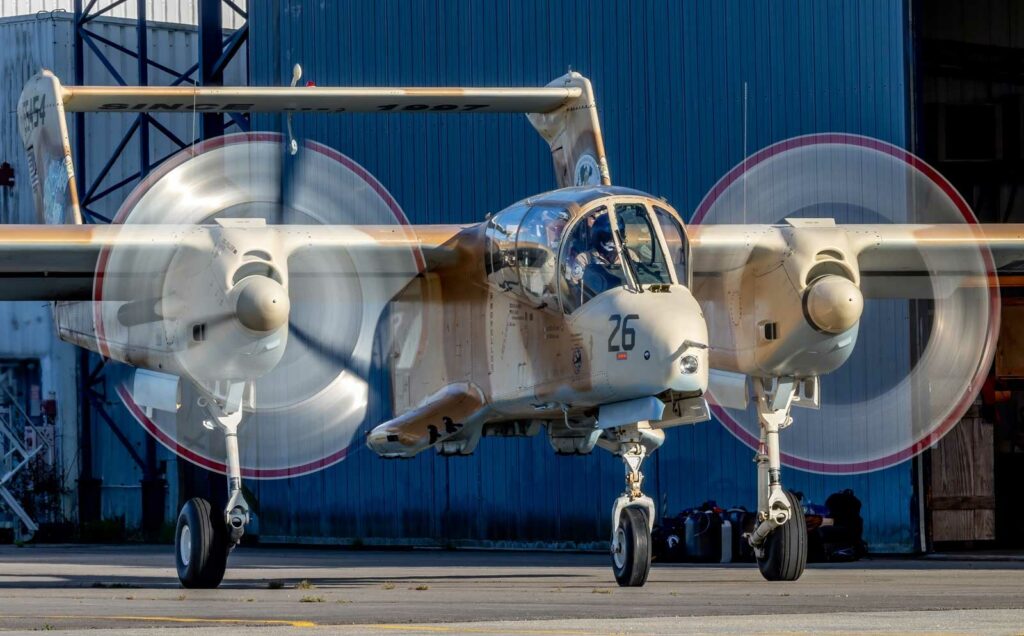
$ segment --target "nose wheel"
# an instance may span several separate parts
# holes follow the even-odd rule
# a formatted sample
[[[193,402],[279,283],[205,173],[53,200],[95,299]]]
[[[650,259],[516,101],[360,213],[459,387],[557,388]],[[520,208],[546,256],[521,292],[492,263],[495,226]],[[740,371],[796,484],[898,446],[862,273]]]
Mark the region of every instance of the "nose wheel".
[[[618,526],[615,531],[612,546],[612,563],[614,575],[618,584],[623,587],[636,587],[643,586],[647,580],[651,564],[651,536],[649,524],[644,511],[637,507],[626,507],[621,513]]]
[[[210,503],[203,498],[193,498],[184,505],[179,515],[176,528],[175,537],[176,569],[181,584],[187,588],[216,588],[222,580],[226,569],[227,557],[232,545],[221,513],[214,513]]]

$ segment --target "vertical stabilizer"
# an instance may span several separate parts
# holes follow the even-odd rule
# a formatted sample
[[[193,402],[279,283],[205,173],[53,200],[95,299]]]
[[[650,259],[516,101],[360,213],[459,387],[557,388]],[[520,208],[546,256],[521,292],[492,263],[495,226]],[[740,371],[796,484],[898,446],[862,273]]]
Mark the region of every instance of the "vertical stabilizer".
[[[527,116],[533,125],[549,144],[559,187],[582,185],[611,185],[610,173],[599,122],[596,102],[590,81],[579,73],[570,72],[547,85],[551,87],[578,88],[583,91],[580,96],[570,100],[554,111],[543,113],[532,113]]]
[[[50,71],[44,70],[27,81],[18,103],[18,122],[20,134],[28,156],[29,176],[33,189],[38,222],[48,224],[82,224],[60,82]]]

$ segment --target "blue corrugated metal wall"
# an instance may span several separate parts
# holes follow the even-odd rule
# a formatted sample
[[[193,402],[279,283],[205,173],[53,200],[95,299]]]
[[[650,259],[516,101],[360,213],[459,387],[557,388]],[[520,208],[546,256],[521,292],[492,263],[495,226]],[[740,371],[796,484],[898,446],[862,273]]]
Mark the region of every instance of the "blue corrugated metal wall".
[[[293,63],[302,63],[306,78],[323,85],[540,85],[572,68],[590,77],[596,87],[614,182],[665,196],[687,215],[716,180],[743,157],[742,84],[749,86],[749,151],[798,134],[826,131],[859,133],[906,145],[904,4],[899,0],[757,2],[753,1],[557,1],[432,2],[403,0],[331,2],[267,1],[250,6],[252,82],[261,85],[287,85]],[[621,462],[600,451],[583,458],[555,457],[543,437],[509,440],[484,439],[472,458],[443,459],[428,453],[408,462],[383,462],[362,448],[342,464],[310,477],[252,485],[261,503],[260,532],[265,536],[587,543],[606,539],[610,504],[623,485]],[[297,118],[299,133],[334,146],[363,164],[388,187],[415,223],[473,222],[521,197],[554,187],[547,148],[521,116],[468,115],[310,116]],[[751,452],[716,423],[670,431],[667,442],[648,465],[648,490],[670,512],[714,498],[721,504],[753,506],[755,478]],[[828,477],[787,470],[786,483],[819,503],[837,489],[853,488],[865,502],[866,538],[876,551],[912,550],[912,468],[907,464],[864,476]],[[263,117],[259,127],[281,129],[280,118]]]

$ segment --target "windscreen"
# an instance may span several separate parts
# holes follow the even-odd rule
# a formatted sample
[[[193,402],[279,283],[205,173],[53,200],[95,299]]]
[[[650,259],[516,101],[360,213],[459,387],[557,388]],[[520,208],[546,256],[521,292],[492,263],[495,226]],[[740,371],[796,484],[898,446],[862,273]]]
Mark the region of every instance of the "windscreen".
[[[672,282],[664,251],[648,209],[643,203],[621,203],[614,206],[613,212],[606,205],[588,213],[572,227],[562,254],[563,310],[570,313],[604,291],[630,283],[630,271],[640,285],[667,283]]]
[[[678,284],[688,285],[687,260],[687,240],[682,225],[676,217],[665,209],[655,206],[654,211],[666,244],[668,256],[668,261],[675,271]]]
[[[626,251],[625,255],[631,262],[639,285],[672,283],[663,250],[646,205],[639,203],[616,204],[616,213],[620,233],[618,237]]]

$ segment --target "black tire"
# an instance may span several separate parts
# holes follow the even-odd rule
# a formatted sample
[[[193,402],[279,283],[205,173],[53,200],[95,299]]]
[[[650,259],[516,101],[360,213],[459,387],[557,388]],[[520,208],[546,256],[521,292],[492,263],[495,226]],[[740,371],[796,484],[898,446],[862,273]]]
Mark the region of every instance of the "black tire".
[[[177,573],[181,584],[187,588],[215,588],[221,583],[226,569],[227,557],[231,547],[225,522],[222,515],[213,512],[209,502],[201,498],[193,498],[186,502],[179,515],[175,535],[175,556]]]
[[[649,524],[645,512],[638,507],[626,507],[621,513],[617,532],[619,551],[613,543],[612,562],[613,570],[617,583],[624,587],[639,587],[644,585],[648,577],[651,564],[651,537]]]
[[[800,503],[789,491],[785,491],[790,503],[791,515],[787,522],[769,534],[764,545],[763,558],[757,559],[759,570],[765,579],[771,581],[794,581],[800,578],[806,566],[808,549],[808,537],[805,517]]]

